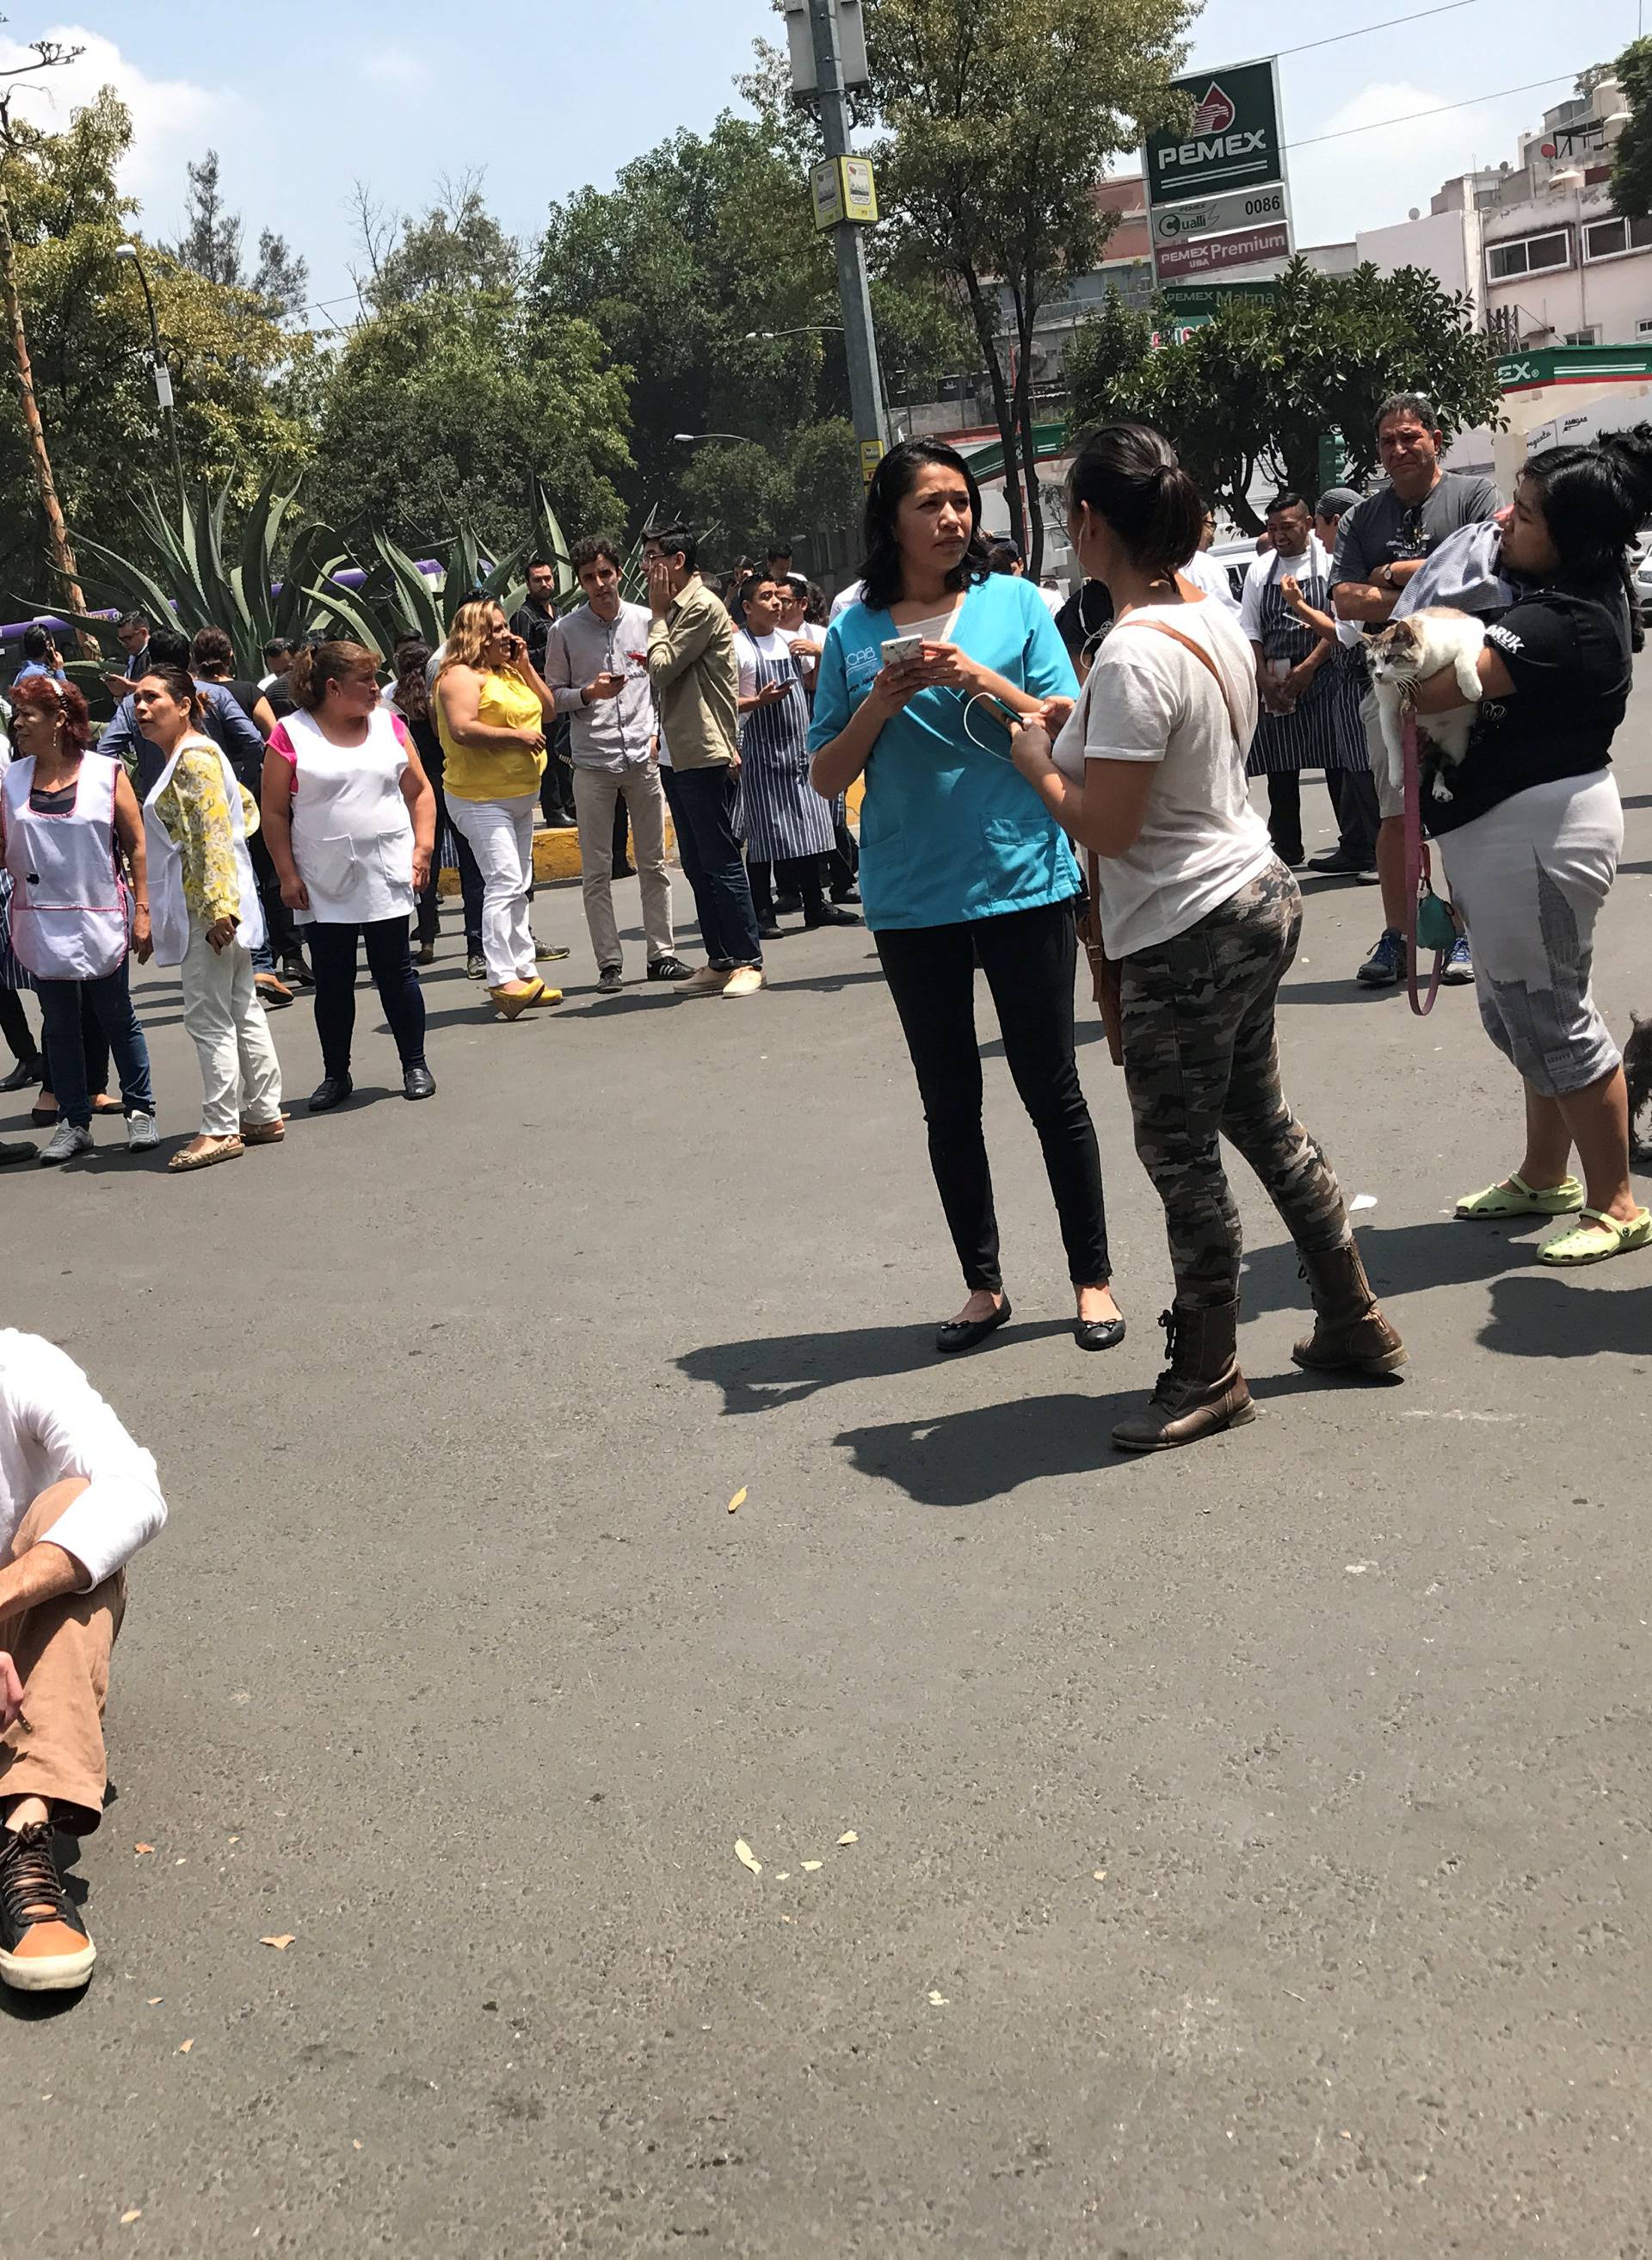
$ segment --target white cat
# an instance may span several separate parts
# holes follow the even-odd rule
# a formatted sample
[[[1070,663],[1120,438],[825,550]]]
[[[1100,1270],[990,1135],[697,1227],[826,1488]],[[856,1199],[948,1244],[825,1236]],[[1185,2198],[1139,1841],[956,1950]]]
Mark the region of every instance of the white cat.
[[[1403,724],[1416,683],[1447,669],[1453,670],[1464,703],[1462,708],[1417,719],[1420,733],[1427,736],[1441,757],[1433,784],[1434,797],[1448,803],[1453,797],[1444,779],[1444,769],[1455,766],[1464,756],[1482,692],[1477,665],[1484,645],[1484,625],[1470,614],[1446,608],[1421,608],[1385,628],[1370,645],[1370,667],[1387,755],[1391,789],[1398,796],[1403,784]]]

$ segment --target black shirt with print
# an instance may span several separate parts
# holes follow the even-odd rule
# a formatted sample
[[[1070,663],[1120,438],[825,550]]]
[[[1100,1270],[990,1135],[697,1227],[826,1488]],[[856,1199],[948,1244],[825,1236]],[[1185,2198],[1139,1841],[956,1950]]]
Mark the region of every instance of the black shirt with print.
[[[1509,673],[1513,690],[1505,700],[1484,698],[1479,705],[1463,762],[1441,772],[1452,798],[1441,802],[1430,790],[1439,765],[1428,760],[1423,773],[1422,812],[1425,826],[1434,837],[1460,828],[1526,790],[1565,778],[1587,776],[1609,763],[1612,741],[1625,713],[1631,679],[1631,642],[1627,604],[1620,582],[1575,588],[1534,587],[1486,626],[1487,641]]]

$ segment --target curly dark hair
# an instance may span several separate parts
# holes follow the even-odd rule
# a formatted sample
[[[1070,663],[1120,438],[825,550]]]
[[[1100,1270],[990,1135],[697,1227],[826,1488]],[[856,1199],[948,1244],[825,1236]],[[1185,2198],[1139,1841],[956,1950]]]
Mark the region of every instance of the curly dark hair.
[[[956,592],[988,577],[988,552],[981,532],[981,498],[978,484],[966,460],[954,447],[936,440],[919,439],[900,442],[882,458],[868,489],[864,519],[864,554],[861,569],[863,601],[873,610],[887,610],[904,592],[904,570],[897,533],[898,506],[912,487],[921,468],[933,465],[957,472],[966,484],[971,509],[971,529],[968,549],[946,582],[948,589]]]
[[[57,712],[62,721],[62,741],[67,749],[83,753],[90,743],[90,717],[84,694],[72,682],[60,685],[51,674],[29,677],[14,686],[11,695],[12,708],[38,706]]]

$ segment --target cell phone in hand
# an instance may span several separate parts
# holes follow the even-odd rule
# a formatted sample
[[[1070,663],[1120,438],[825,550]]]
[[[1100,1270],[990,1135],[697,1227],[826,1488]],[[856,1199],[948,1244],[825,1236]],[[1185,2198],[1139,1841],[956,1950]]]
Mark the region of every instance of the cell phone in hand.
[[[919,659],[922,652],[924,639],[919,635],[889,639],[881,644],[881,656],[885,666],[901,666]]]

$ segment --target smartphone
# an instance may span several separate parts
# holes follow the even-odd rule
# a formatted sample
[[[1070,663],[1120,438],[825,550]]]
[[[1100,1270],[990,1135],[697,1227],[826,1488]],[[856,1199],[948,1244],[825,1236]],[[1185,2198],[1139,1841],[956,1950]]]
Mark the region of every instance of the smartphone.
[[[881,644],[881,656],[885,666],[899,666],[918,659],[921,654],[924,640],[921,636],[905,636],[890,639]]]

